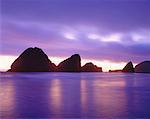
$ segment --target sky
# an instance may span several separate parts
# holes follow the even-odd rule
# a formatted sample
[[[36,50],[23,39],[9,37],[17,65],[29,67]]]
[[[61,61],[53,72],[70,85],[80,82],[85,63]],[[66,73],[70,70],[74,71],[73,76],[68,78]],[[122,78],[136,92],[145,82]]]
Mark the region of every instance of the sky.
[[[57,64],[73,54],[78,53],[83,60],[82,65],[90,61],[99,66],[102,66],[104,70],[123,68],[127,62],[131,61],[135,64],[146,60],[150,60],[150,0],[0,0],[0,19],[0,60],[1,65],[0,69],[8,69],[13,61],[28,47],[37,47],[42,48],[45,53],[49,56],[50,60]]]

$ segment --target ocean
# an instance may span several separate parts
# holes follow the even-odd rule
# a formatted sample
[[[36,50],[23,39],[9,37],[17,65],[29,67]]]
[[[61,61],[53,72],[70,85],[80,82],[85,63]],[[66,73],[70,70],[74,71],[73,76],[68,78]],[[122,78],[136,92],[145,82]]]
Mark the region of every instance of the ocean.
[[[30,119],[39,118],[150,118],[150,74],[139,73],[60,73],[1,73],[0,76],[0,119],[27,118],[32,118]]]

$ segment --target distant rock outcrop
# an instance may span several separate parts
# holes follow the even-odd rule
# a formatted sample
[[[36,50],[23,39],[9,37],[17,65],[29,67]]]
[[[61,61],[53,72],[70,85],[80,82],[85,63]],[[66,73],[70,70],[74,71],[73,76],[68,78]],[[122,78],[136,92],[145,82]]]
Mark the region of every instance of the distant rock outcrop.
[[[85,65],[81,67],[81,71],[84,72],[102,72],[102,68],[101,67],[97,67],[97,66],[90,62],[91,63],[86,63]]]
[[[128,72],[133,73],[134,72],[134,68],[132,62],[130,62],[132,61],[128,62],[126,66],[122,69],[122,72]]]
[[[150,73],[150,61],[145,61],[143,62],[142,62],[135,66],[135,72],[138,73]]]
[[[36,48],[29,48],[24,51],[13,63],[12,62],[11,69],[7,71],[11,72],[42,72],[55,71],[56,67],[56,65],[54,64],[49,60],[47,55],[39,48],[35,47]]]
[[[123,71],[119,69],[117,70],[109,70],[109,72],[121,72]]]
[[[81,70],[81,59],[79,54],[75,54],[73,55],[69,58],[61,62],[57,67],[59,72],[80,72]]]

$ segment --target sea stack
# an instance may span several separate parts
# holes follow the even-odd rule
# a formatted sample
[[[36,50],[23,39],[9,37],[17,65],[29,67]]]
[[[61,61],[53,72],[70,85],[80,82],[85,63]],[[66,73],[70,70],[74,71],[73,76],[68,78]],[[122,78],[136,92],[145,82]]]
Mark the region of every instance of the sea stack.
[[[97,67],[97,66],[90,62],[88,63],[86,63],[83,67],[82,65],[81,71],[84,72],[102,72],[102,68],[101,67]]]
[[[61,62],[57,67],[59,72],[80,72],[81,70],[81,59],[79,54],[75,54],[73,55],[67,59]]]
[[[54,71],[55,69],[56,68],[53,68],[57,66],[51,62],[48,58],[48,56],[39,48],[35,47],[33,48],[29,48],[24,51],[13,63],[12,62],[11,69],[7,71],[12,72],[45,72]]]
[[[132,62],[130,62],[132,61],[128,62],[126,66],[122,69],[122,72],[126,72],[129,73],[127,72],[133,73],[134,72],[134,68]]]
[[[135,72],[138,73],[150,73],[150,61],[145,61],[143,62],[142,62],[135,66]]]

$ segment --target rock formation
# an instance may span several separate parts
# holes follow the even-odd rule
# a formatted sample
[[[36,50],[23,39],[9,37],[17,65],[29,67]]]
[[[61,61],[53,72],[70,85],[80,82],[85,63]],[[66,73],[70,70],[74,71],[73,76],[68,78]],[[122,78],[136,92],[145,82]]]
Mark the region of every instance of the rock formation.
[[[132,61],[128,62],[126,66],[122,69],[122,72],[129,72],[133,73],[134,72],[134,68],[132,62],[130,62]]]
[[[63,61],[57,66],[58,70],[58,71],[63,72],[80,72],[81,68],[81,59],[79,54],[75,54],[73,55],[69,58]]]
[[[119,69],[117,70],[109,70],[109,72],[121,72],[123,71]]]
[[[142,62],[135,66],[135,72],[138,73],[150,73],[150,61],[145,61],[143,62]]]
[[[50,72],[57,72],[57,66],[53,63],[50,61],[49,64]]]
[[[97,66],[90,62],[88,63],[87,63],[83,66],[81,67],[81,71],[84,72],[102,72],[102,68],[101,67],[97,67]]]
[[[36,48],[29,48],[24,51],[12,64],[11,67],[11,69],[7,71],[14,72],[43,72],[54,71],[56,67],[55,64],[54,64],[49,60],[47,55],[39,48],[35,47]]]

